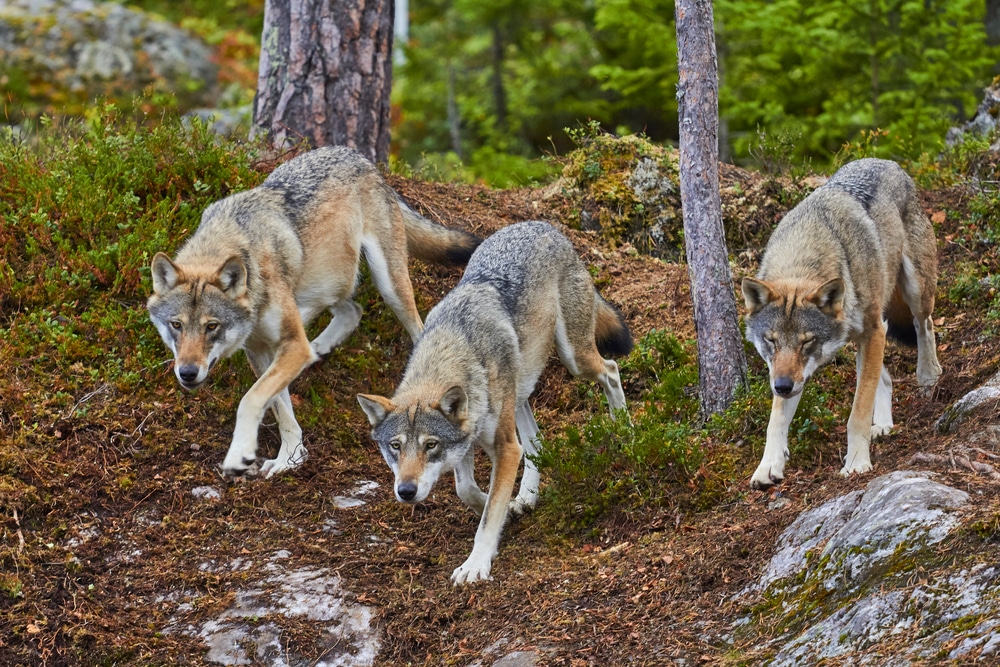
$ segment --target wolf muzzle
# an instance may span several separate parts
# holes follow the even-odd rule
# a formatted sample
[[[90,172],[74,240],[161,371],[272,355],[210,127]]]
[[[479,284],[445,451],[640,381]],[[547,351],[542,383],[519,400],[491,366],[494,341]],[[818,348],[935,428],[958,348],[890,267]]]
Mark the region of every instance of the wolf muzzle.
[[[413,502],[417,494],[418,489],[417,484],[411,481],[397,483],[396,490],[396,494],[401,501],[408,502]]]

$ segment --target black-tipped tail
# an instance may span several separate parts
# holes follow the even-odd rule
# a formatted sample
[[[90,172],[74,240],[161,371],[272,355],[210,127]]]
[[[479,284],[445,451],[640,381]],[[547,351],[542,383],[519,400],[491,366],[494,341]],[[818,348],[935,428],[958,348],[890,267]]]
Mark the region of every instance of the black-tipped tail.
[[[401,199],[397,198],[403,217],[407,240],[407,246],[411,256],[422,260],[444,265],[463,266],[467,264],[472,254],[482,241],[479,237],[463,230],[445,227],[429,220],[412,210]]]
[[[620,357],[628,355],[634,347],[632,336],[625,320],[618,308],[598,296],[598,311],[595,329],[595,340],[598,350],[602,356]]]

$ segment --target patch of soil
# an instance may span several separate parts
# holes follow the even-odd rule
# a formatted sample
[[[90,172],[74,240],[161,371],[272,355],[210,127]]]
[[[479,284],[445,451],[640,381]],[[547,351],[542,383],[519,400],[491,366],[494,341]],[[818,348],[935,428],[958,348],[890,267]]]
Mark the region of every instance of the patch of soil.
[[[329,358],[307,370],[291,387],[311,457],[298,469],[276,479],[225,479],[216,471],[232,436],[234,402],[248,387],[241,357],[220,365],[211,384],[193,395],[179,391],[168,364],[148,378],[149,396],[122,396],[110,388],[90,398],[90,417],[55,419],[45,437],[61,443],[53,454],[20,472],[27,489],[3,501],[1,574],[17,576],[20,591],[0,590],[0,665],[208,664],[208,647],[199,632],[184,632],[251,604],[241,591],[279,600],[283,580],[267,568],[279,558],[283,568],[339,580],[345,605],[370,608],[380,643],[378,665],[484,665],[514,650],[538,650],[543,665],[597,665],[732,664],[729,655],[751,655],[766,637],[731,639],[731,622],[747,609],[734,597],[761,573],[780,531],[805,509],[866,484],[875,475],[906,466],[915,452],[947,454],[954,437],[936,434],[932,424],[945,407],[994,371],[1000,361],[1000,346],[983,336],[979,314],[963,312],[945,301],[949,270],[967,254],[948,245],[948,222],[941,228],[940,357],[946,373],[930,396],[915,391],[913,352],[890,346],[888,364],[895,381],[897,432],[874,445],[875,472],[845,479],[837,475],[845,442],[830,442],[826,458],[813,463],[791,459],[782,487],[769,493],[749,492],[747,481],[762,450],[766,413],[743,447],[741,479],[725,483],[724,502],[703,510],[631,508],[613,521],[576,534],[545,534],[529,515],[507,525],[491,580],[456,590],[448,578],[471,550],[477,520],[443,479],[427,502],[413,508],[394,502],[389,471],[370,440],[367,423],[353,397],[360,392],[390,393],[402,372],[410,346],[400,326],[374,337],[362,329]],[[591,232],[567,231],[607,299],[620,306],[637,340],[652,329],[667,329],[686,339],[694,338],[687,267],[636,255],[628,247],[607,248]],[[392,186],[429,218],[483,235],[521,219],[561,220],[559,195],[528,189],[497,192],[482,187],[444,185],[390,177]],[[260,636],[270,622],[279,626],[272,654],[247,645],[243,656],[253,664],[345,664],[352,645],[305,615],[276,615],[244,616]],[[600,407],[560,396],[575,381],[555,365],[543,376],[534,403],[543,432],[586,419]],[[422,311],[437,301],[462,275],[459,270],[417,265],[413,274]],[[968,470],[941,467],[942,481],[975,493],[988,514],[1000,507],[998,484]],[[387,349],[382,368],[352,376],[337,359]],[[957,189],[927,194],[928,211],[964,210],[964,193]],[[279,438],[271,419],[261,428],[262,455],[274,456]],[[817,374],[821,384],[828,372],[854,377],[852,362]],[[376,300],[364,304],[368,317],[380,317],[385,305]],[[743,193],[756,187],[753,176],[740,171]],[[358,484],[371,481],[379,486],[359,496]],[[762,365],[754,358],[755,382],[763,382]],[[0,414],[0,428],[13,427],[12,418]],[[365,504],[342,507],[352,494]]]

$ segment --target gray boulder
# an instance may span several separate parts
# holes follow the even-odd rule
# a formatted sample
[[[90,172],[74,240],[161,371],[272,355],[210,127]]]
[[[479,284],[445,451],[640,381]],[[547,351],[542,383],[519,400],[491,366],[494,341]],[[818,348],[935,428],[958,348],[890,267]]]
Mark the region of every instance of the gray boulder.
[[[1000,659],[1000,571],[995,558],[948,559],[937,546],[951,537],[961,523],[962,511],[970,499],[967,493],[931,480],[932,473],[898,471],[871,481],[864,490],[858,490],[803,513],[780,537],[778,548],[760,580],[746,591],[761,600],[752,614],[738,621],[739,634],[761,622],[779,628],[778,636],[765,650],[768,665],[796,665],[824,663],[893,666],[936,660]]]
[[[176,94],[180,108],[212,105],[217,91],[217,68],[211,61],[211,51],[203,42],[185,31],[143,13],[112,2],[96,2],[92,0],[0,0],[0,83],[4,91],[27,108],[38,108],[43,111],[77,111],[98,96],[114,99],[139,93],[149,87],[155,92]]]

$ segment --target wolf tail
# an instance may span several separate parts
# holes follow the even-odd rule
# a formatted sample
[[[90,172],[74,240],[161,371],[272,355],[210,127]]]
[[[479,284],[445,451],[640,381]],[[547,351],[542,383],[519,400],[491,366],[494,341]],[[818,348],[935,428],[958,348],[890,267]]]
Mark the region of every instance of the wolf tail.
[[[602,356],[624,356],[630,353],[633,348],[633,341],[631,333],[621,313],[616,307],[604,300],[601,296],[597,294],[597,314],[595,330],[595,339],[598,350]]]
[[[914,324],[912,312],[903,300],[897,289],[885,310],[884,315],[887,321],[887,336],[909,347],[917,347],[917,332]]]
[[[448,228],[427,219],[411,209],[398,195],[397,200],[403,217],[408,249],[411,256],[426,261],[441,264],[461,266],[466,264],[474,251],[483,240],[470,233],[460,230]]]

